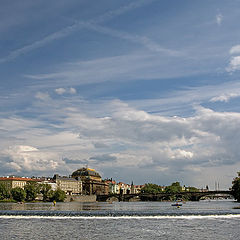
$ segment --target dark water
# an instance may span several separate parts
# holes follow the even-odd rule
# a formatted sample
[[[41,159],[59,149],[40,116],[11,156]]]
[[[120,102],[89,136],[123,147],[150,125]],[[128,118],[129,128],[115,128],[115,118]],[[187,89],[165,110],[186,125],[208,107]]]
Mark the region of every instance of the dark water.
[[[112,204],[106,203],[58,203],[55,207],[50,203],[19,204],[7,203],[0,203],[0,239],[207,239],[240,239],[240,209],[232,209],[240,204],[232,201],[219,201],[186,202],[181,208],[172,207],[170,202],[113,202]]]

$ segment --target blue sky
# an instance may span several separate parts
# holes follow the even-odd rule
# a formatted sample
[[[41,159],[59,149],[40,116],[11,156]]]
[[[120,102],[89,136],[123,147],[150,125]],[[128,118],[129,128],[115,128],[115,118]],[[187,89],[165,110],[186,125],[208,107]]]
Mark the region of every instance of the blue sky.
[[[179,181],[183,184],[201,187],[208,185],[213,189],[217,180],[222,188],[230,188],[232,179],[240,168],[240,155],[238,150],[240,130],[240,84],[239,79],[240,61],[239,0],[226,1],[220,0],[203,1],[143,0],[113,0],[91,1],[82,0],[36,1],[2,1],[0,12],[0,72],[1,76],[0,93],[0,151],[1,175],[51,176],[55,173],[69,175],[76,169],[87,165],[99,171],[104,178],[112,177],[116,180],[141,184],[152,182],[163,185],[167,185],[174,181]]]

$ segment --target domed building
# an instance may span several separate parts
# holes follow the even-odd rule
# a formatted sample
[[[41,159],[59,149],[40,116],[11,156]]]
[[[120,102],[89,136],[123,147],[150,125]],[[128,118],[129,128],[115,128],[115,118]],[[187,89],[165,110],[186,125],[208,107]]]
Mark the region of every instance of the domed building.
[[[100,182],[102,181],[101,178],[100,174],[93,169],[89,168],[83,168],[85,167],[81,168],[73,172],[72,175],[73,178],[78,178],[79,180],[79,177],[82,181],[88,179]]]
[[[83,181],[82,182],[82,190],[83,194],[89,195],[94,194],[100,195],[101,194],[107,194],[108,192],[108,184],[103,181],[102,180],[100,174],[93,169],[84,167],[77,170],[72,173],[72,178]]]

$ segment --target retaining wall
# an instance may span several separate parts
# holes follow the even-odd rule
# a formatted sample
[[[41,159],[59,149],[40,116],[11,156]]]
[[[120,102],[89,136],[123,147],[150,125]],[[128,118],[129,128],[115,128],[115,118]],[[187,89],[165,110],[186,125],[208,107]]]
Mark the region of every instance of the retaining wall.
[[[70,201],[79,202],[96,202],[96,195],[67,195],[66,200],[65,198],[64,202],[72,202]]]

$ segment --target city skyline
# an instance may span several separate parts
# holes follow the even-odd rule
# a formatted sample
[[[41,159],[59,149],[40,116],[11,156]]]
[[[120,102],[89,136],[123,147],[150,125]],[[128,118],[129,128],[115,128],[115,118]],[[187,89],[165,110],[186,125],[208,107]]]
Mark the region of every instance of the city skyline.
[[[238,28],[240,0],[229,1],[217,0],[200,2],[187,0],[182,1],[130,0],[113,1],[109,0],[98,1],[76,0],[45,1],[41,0],[33,1],[25,0],[20,2],[6,2],[1,5],[0,24],[0,72],[1,76],[0,93],[0,175],[50,176],[54,173],[64,174],[85,165],[96,169],[104,178],[111,177],[120,181],[142,184],[151,182],[161,185],[168,185],[175,181],[201,188],[208,184],[212,190],[217,181],[221,189],[228,189],[240,168],[240,155],[238,148],[240,129],[240,85],[239,81],[240,59],[240,33]]]

